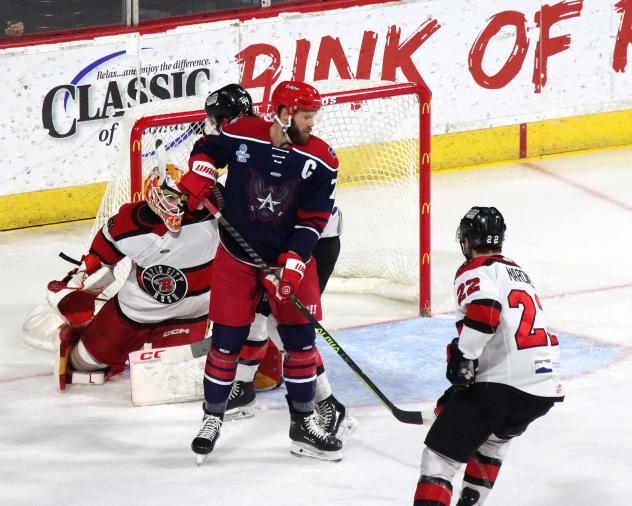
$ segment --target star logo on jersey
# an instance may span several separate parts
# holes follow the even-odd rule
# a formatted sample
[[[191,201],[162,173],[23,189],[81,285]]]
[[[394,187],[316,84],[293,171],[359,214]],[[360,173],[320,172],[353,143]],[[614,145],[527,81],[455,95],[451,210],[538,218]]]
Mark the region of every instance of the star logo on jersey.
[[[275,211],[275,206],[281,203],[279,202],[281,201],[275,201],[272,197],[272,193],[269,193],[267,197],[265,199],[259,198],[256,199],[262,204],[259,207],[260,210],[264,208],[267,208],[270,212],[274,213]]]
[[[155,265],[141,270],[140,277],[143,289],[153,298],[158,302],[164,304],[174,304],[181,301],[187,293],[188,284],[185,276],[179,269],[165,265]]]
[[[237,161],[242,163],[246,163],[250,157],[250,154],[247,153],[247,147],[245,144],[241,144],[235,154],[236,154]]]
[[[268,184],[263,177],[254,170],[250,169],[250,179],[248,184],[249,218],[253,221],[258,221],[267,223],[278,224],[285,215],[288,209],[295,203],[296,188],[300,181],[296,180],[290,182],[277,184]]]

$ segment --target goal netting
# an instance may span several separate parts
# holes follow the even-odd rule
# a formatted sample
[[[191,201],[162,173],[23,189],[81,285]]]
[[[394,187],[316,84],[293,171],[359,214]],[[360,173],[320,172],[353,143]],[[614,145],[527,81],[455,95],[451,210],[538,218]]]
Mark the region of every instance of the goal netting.
[[[420,313],[430,313],[429,213],[430,139],[430,93],[420,84],[365,81],[328,81],[313,83],[321,93],[324,105],[314,132],[333,147],[340,161],[336,199],[336,205],[342,210],[344,223],[341,253],[327,290],[372,293],[394,298],[419,300]],[[122,127],[121,157],[113,173],[97,215],[91,237],[123,203],[141,199],[142,178],[157,164],[155,145],[157,139],[163,140],[170,162],[185,170],[192,145],[205,132],[204,97],[194,97],[143,104],[125,111]],[[251,92],[257,110],[261,110],[264,90],[254,88]],[[117,268],[116,278],[124,281],[129,265]]]

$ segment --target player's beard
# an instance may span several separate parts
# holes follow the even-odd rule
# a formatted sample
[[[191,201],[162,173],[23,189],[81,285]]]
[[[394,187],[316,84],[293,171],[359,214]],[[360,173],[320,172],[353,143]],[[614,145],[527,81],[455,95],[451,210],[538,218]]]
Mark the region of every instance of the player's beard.
[[[293,143],[300,145],[305,145],[308,141],[310,136],[311,128],[308,129],[308,131],[302,131],[298,128],[294,122],[287,128],[287,135],[289,136]]]

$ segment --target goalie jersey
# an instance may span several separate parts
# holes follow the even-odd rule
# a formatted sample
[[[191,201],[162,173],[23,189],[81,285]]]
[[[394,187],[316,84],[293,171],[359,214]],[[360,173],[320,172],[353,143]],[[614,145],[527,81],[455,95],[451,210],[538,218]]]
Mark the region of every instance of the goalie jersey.
[[[489,382],[506,384],[533,395],[547,397],[563,397],[562,388],[559,382],[559,343],[556,336],[548,333],[543,309],[531,279],[521,267],[501,255],[478,257],[464,263],[456,273],[454,285],[457,308],[457,330],[459,334],[459,348],[467,359],[478,359],[479,367],[475,382]]]
[[[105,265],[113,266],[126,257],[130,258],[132,266],[126,281],[116,295],[118,312],[129,320],[143,324],[162,323],[171,319],[185,320],[201,318],[208,314],[210,297],[211,269],[219,239],[216,222],[206,211],[184,216],[180,232],[170,232],[161,219],[143,202],[122,205],[117,214],[110,218],[94,238],[89,252],[98,256]]]

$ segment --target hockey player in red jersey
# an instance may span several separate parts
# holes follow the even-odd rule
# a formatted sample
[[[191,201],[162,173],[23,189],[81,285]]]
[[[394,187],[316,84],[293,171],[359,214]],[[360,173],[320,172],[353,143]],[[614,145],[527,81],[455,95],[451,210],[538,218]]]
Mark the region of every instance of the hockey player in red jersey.
[[[250,333],[246,342],[240,351],[236,375],[227,403],[226,418],[246,418],[254,415],[255,388],[273,388],[280,385],[282,376],[282,356],[278,348],[284,349],[277,331],[277,324],[273,317],[269,317],[271,310],[265,295],[256,310],[255,322],[251,326]],[[321,357],[316,348],[317,379],[315,383],[315,409],[320,424],[328,431],[341,438],[350,436],[358,425],[358,421],[348,415],[345,406],[334,397]],[[211,134],[217,135],[222,124],[238,117],[253,116],[252,99],[247,91],[237,84],[229,84],[210,94],[204,103]],[[342,215],[339,208],[335,208],[313,251],[313,258],[316,263],[319,286],[321,295],[333,271],[340,249],[340,236],[342,229]],[[273,336],[273,340],[269,340],[268,335]]]
[[[195,342],[204,338],[206,332],[212,260],[219,240],[216,222],[206,211],[183,212],[179,205],[181,196],[177,187],[182,172],[171,164],[163,169],[155,168],[144,182],[144,201],[123,205],[117,214],[111,217],[94,238],[88,254],[83,256],[81,266],[69,273],[64,280],[49,282],[47,295],[49,302],[69,324],[61,328],[59,348],[59,388],[63,390],[75,371],[85,372],[104,371],[111,375],[121,372],[131,351],[140,350],[148,342],[154,347],[173,346]],[[114,280],[111,269],[126,256],[132,260],[130,275],[115,296],[109,300],[94,317],[95,297]]]
[[[221,242],[216,259],[209,317],[214,322],[212,346],[208,355],[204,381],[205,395],[203,426],[192,443],[192,450],[199,455],[211,453],[219,436],[227,401],[236,371],[239,351],[246,340],[256,307],[265,288],[285,347],[284,375],[291,417],[290,429],[291,453],[329,460],[340,460],[341,441],[321,429],[314,414],[314,381],[316,377],[315,332],[313,325],[289,302],[290,295],[296,295],[316,318],[321,318],[320,296],[315,265],[311,258],[312,251],[333,210],[338,161],[333,151],[325,142],[311,134],[315,115],[320,107],[320,97],[316,89],[302,82],[287,81],[276,86],[271,98],[276,120],[271,123],[256,117],[239,118],[223,125],[218,136],[207,136],[200,139],[191,152],[189,170],[178,185],[187,197],[187,206],[191,210],[201,207],[203,200],[211,195],[219,167],[228,166],[228,173],[224,195],[223,215],[267,264],[280,268],[278,281],[272,280],[254,266],[250,258],[227,232],[220,227]]]
[[[450,506],[452,492],[452,480],[462,465],[466,464],[458,506],[480,506],[484,503],[495,482],[511,439],[523,433],[531,422],[547,413],[555,402],[564,400],[559,380],[559,344],[556,337],[548,333],[542,306],[530,278],[521,267],[501,254],[506,227],[502,215],[495,207],[472,207],[461,221],[456,234],[466,261],[457,271],[454,284],[457,313],[457,329],[459,336],[448,345],[447,378],[455,387],[427,434],[421,462],[421,474],[414,496],[414,505]]]

